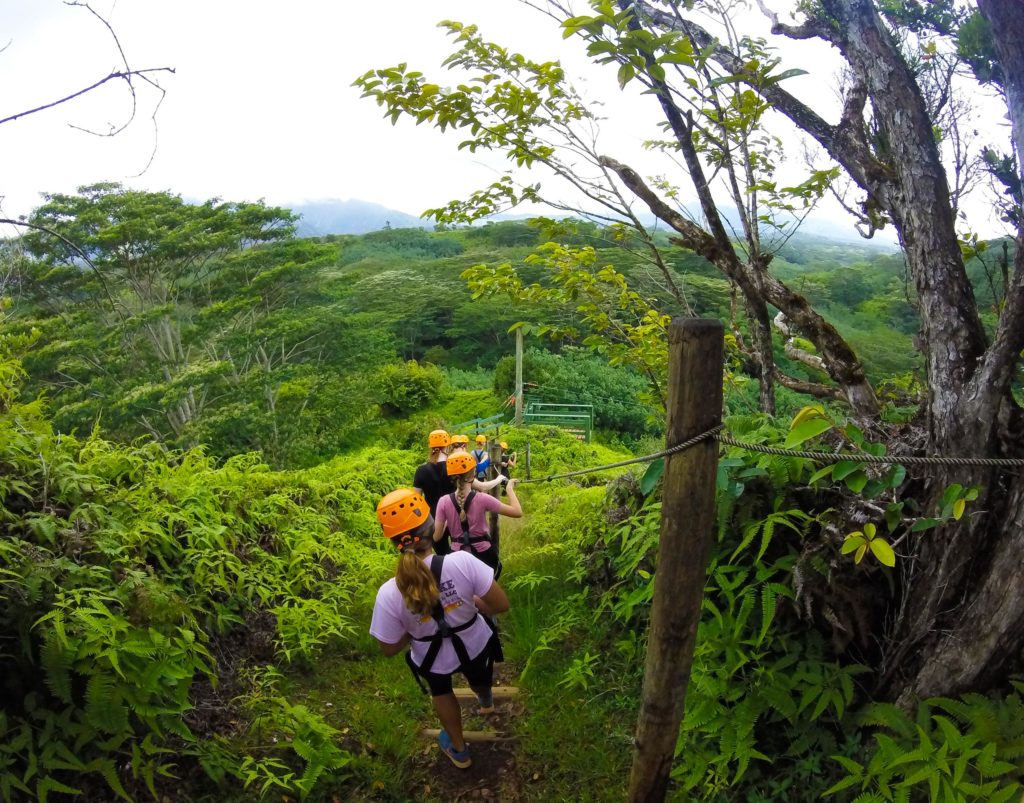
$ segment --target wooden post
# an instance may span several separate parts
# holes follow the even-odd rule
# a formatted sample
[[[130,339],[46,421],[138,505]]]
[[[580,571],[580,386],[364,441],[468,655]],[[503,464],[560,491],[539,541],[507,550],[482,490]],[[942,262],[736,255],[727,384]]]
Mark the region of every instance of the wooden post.
[[[515,380],[515,425],[517,428],[522,426],[523,422],[523,335],[522,326],[516,330],[516,357]]]
[[[500,471],[500,457],[502,450],[499,444],[493,441],[489,445],[489,453],[491,464],[491,470],[488,475],[489,480],[495,478]],[[500,537],[499,516],[497,512],[488,512],[488,520],[490,539],[495,546],[499,546]],[[493,488],[488,493],[494,497],[500,499],[502,485],[500,483]]]
[[[525,463],[526,479],[531,479],[531,449],[530,444],[528,441],[526,445],[525,459]]]
[[[631,803],[660,803],[666,796],[672,762],[685,707],[685,699],[702,605],[703,591],[715,524],[715,487],[719,447],[715,439],[708,439],[695,446],[667,457],[664,475],[661,530],[656,567],[654,595],[641,705],[638,720],[628,799]],[[671,447],[717,426],[721,422],[723,377],[724,329],[719,320],[675,319],[669,326],[669,377],[666,441]]]

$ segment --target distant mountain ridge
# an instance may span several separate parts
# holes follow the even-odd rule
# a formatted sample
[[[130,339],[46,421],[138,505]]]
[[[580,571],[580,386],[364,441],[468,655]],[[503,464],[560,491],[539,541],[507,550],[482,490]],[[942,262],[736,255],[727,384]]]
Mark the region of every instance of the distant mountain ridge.
[[[325,200],[282,205],[301,215],[297,228],[297,237],[311,237],[335,234],[362,234],[387,228],[433,228],[433,222],[379,204],[354,199],[350,200]]]
[[[354,199],[346,200],[330,199],[282,205],[301,215],[297,228],[297,237],[313,237],[337,234],[363,234],[387,228],[414,228],[433,229],[433,221],[374,203]],[[800,229],[799,236],[862,245],[868,249],[894,250],[897,244],[887,239],[865,240],[859,236],[851,224],[823,217],[809,219]],[[540,212],[496,215],[491,220],[525,220],[537,216]],[[722,209],[723,217],[739,231],[738,216],[733,208]],[[646,224],[654,224],[654,218],[642,218]]]

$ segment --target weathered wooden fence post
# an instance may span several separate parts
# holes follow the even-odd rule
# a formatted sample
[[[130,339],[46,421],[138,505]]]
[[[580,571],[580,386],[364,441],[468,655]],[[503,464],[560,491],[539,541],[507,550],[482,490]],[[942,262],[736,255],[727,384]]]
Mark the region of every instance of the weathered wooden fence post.
[[[492,441],[488,444],[488,449],[491,467],[487,475],[488,479],[494,479],[500,472],[500,458],[502,450],[499,443]],[[488,512],[488,524],[491,542],[497,546],[500,544],[500,530],[499,517],[496,512]],[[500,498],[502,485],[500,483],[493,488],[488,493],[496,498]]]
[[[526,447],[525,467],[526,475],[526,479],[531,479],[531,447],[529,442],[527,442]]]
[[[662,516],[649,640],[628,799],[633,803],[651,803],[665,799],[676,742],[684,713],[686,692],[702,605],[703,591],[715,524],[715,491],[718,455],[718,442],[711,438],[667,457],[663,480]],[[675,319],[669,326],[669,383],[666,438],[668,446],[678,444],[717,426],[722,418],[724,331],[719,320]]]
[[[522,327],[516,329],[516,348],[515,357],[516,361],[515,370],[515,396],[514,421],[516,427],[521,427],[523,423],[523,332]]]

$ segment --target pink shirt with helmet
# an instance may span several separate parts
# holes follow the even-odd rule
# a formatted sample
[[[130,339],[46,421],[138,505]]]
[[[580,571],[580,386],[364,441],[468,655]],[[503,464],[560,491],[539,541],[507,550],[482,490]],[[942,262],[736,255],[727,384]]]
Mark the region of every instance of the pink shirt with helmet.
[[[501,505],[500,500],[488,494],[476,492],[467,514],[470,534],[476,536],[489,536],[489,529],[486,517],[487,512],[497,512]],[[452,549],[456,551],[462,548],[462,544],[456,540],[462,535],[463,531],[459,514],[449,494],[440,499],[436,511],[436,519],[446,522],[451,538]],[[473,545],[474,551],[483,552],[490,547],[490,541],[481,541]]]

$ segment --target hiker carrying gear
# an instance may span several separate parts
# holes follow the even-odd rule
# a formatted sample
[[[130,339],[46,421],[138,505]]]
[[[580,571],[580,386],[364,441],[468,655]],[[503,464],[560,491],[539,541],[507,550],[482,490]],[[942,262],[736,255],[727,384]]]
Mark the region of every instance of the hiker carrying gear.
[[[472,763],[463,735],[460,705],[452,691],[451,673],[461,671],[478,697],[481,713],[493,712],[493,663],[501,651],[487,618],[508,610],[508,599],[486,565],[465,553],[455,553],[442,559],[434,556],[431,534],[434,524],[422,495],[408,488],[389,493],[378,506],[377,515],[387,537],[402,552],[394,578],[383,584],[377,593],[370,629],[385,655],[393,657],[409,645],[409,663],[430,689],[433,705],[443,729],[438,741],[443,751],[457,767],[466,768]]]
[[[487,479],[487,471],[491,466],[491,462],[489,453],[486,447],[486,437],[479,434],[476,438],[477,447],[471,453],[476,463],[476,480],[483,481]]]

